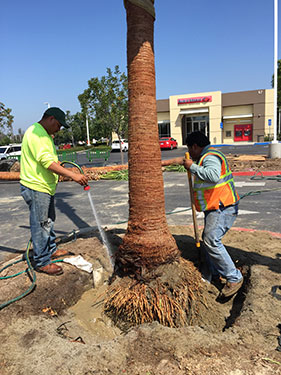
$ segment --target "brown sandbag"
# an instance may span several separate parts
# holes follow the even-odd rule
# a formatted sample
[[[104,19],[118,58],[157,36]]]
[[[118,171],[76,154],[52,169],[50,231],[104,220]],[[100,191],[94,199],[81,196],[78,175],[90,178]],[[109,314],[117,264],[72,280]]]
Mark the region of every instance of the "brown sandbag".
[[[20,172],[0,172],[0,180],[20,180]]]
[[[95,176],[91,174],[98,174],[106,173],[112,171],[127,169],[129,165],[114,165],[116,166],[95,167],[88,168],[84,167],[82,167],[83,170],[85,174],[89,179],[90,180],[92,180],[99,179]],[[0,180],[19,180],[20,178],[20,172],[0,172]],[[60,181],[66,180],[64,181],[71,180],[65,177],[60,177]],[[79,172],[76,168],[72,168],[74,172],[75,171]]]

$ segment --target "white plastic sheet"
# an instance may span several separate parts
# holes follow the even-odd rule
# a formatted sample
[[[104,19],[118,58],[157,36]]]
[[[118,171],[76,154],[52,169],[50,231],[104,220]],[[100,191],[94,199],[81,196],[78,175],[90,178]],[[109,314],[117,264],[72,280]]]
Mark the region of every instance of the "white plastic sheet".
[[[89,273],[92,273],[93,269],[93,268],[92,264],[87,261],[80,255],[79,255],[75,257],[65,258],[62,261],[73,265],[80,269],[81,269]]]

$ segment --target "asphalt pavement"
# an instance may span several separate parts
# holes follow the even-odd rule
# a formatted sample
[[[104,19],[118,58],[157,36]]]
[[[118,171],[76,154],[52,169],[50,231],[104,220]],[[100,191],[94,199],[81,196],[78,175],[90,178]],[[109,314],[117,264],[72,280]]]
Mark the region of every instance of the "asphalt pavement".
[[[233,145],[221,146],[215,147],[219,150],[226,154],[235,154],[239,155],[243,154],[256,155],[256,154],[263,155],[268,155],[269,151],[269,144],[253,144],[251,145]],[[79,152],[78,154],[77,163],[80,165],[84,165],[88,167],[93,166],[101,166],[108,165],[121,164],[121,157],[120,152],[111,152],[108,161],[101,160],[96,160],[92,163],[88,162],[85,152]],[[183,156],[187,152],[187,148],[188,147],[184,146],[177,149],[169,150],[161,150],[161,156],[162,160],[166,160],[172,158]],[[128,163],[128,152],[123,153],[124,159],[124,163]]]
[[[234,176],[238,192],[241,196],[250,191],[271,190],[257,195],[249,196],[242,199],[240,203],[240,212],[234,226],[253,229],[271,231],[281,233],[281,183],[273,180],[256,181],[244,176]],[[28,207],[20,195],[19,182],[0,181],[0,202],[1,206],[0,225],[0,261],[4,259],[9,255],[20,253],[25,249],[30,236]],[[89,202],[88,196],[81,186],[73,182],[64,182],[58,184],[56,196],[56,217],[55,229],[58,236],[62,236],[68,234],[74,230],[85,228],[95,227],[96,223]],[[128,181],[103,180],[89,182],[92,199],[100,221],[103,227],[127,222],[128,216]],[[186,173],[164,172],[164,179],[167,220],[170,225],[181,225],[192,224],[188,183]],[[199,218],[198,223],[203,225],[203,219]]]

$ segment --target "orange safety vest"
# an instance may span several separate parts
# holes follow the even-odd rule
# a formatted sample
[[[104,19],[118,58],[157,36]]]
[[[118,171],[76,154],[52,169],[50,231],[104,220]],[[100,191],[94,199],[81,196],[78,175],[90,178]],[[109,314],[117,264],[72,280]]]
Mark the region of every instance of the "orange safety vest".
[[[228,164],[227,160],[223,153],[214,149],[210,147],[206,153],[201,157],[198,163],[199,166],[202,166],[204,158],[208,155],[214,155],[219,157],[222,162],[220,179],[217,183],[207,182],[203,180],[196,176],[194,180],[194,197],[196,210],[200,212],[202,211],[213,210],[218,209],[220,204],[227,206],[231,205],[235,203],[240,199],[238,194],[235,188],[234,183],[233,176]]]

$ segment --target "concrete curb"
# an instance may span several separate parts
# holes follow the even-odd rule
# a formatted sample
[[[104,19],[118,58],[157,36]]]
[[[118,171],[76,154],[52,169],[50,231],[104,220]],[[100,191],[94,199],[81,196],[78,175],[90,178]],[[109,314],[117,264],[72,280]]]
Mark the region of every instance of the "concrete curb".
[[[249,171],[233,172],[231,173],[235,176],[255,176],[253,175],[262,176],[270,176],[281,175],[281,171],[262,171],[258,170],[260,171]]]
[[[264,230],[253,229],[249,228],[237,227],[231,227],[229,231],[247,232],[255,233],[255,232],[268,234],[274,237],[279,238],[281,239],[281,233]],[[199,225],[198,228],[200,229],[204,229],[204,227],[203,225]],[[187,226],[193,228],[193,227],[192,223],[191,225],[189,225]]]

